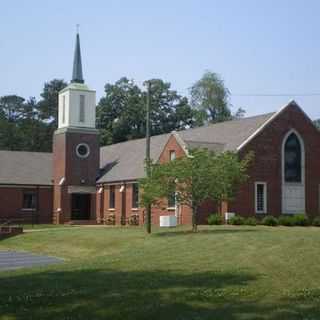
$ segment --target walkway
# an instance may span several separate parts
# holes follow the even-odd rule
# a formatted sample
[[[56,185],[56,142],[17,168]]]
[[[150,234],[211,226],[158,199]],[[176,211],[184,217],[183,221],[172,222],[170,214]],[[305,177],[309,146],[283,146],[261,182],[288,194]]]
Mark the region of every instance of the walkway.
[[[44,266],[63,262],[63,260],[58,258],[48,256],[38,255],[33,254],[25,252],[7,251],[0,251],[0,271],[31,267],[38,266]]]

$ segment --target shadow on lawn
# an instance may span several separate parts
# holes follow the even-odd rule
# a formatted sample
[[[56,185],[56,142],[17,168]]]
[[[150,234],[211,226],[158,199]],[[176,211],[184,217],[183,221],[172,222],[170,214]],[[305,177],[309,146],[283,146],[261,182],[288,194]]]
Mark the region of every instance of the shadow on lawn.
[[[163,231],[161,230],[155,233],[153,233],[153,235],[158,236],[174,236],[187,235],[216,234],[240,233],[248,233],[255,232],[259,231],[256,229],[246,229],[244,228],[234,229],[231,227],[227,227],[229,228],[221,229],[216,229],[218,228],[212,229],[200,229],[195,233],[191,231],[193,230],[179,230],[173,231],[174,229],[171,231]]]
[[[301,319],[301,315],[320,315],[319,309],[312,306],[300,306],[292,301],[277,301],[277,305],[268,305],[263,302],[248,302],[250,293],[247,286],[251,282],[257,280],[255,276],[244,273],[229,273],[215,272],[185,274],[159,271],[129,272],[95,269],[86,269],[64,272],[45,272],[1,277],[0,300],[0,319],[60,319],[83,319],[87,320],[112,319],[212,319]]]

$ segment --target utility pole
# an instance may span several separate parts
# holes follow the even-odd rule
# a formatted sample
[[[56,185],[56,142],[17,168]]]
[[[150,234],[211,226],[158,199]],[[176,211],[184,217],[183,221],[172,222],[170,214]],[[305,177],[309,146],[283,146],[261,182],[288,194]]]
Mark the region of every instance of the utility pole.
[[[147,177],[150,177],[150,126],[150,105],[151,101],[150,100],[151,83],[152,82],[148,81],[146,82],[147,86],[147,91],[146,112],[146,173]],[[151,234],[151,204],[147,204],[146,209],[146,227],[147,233]]]

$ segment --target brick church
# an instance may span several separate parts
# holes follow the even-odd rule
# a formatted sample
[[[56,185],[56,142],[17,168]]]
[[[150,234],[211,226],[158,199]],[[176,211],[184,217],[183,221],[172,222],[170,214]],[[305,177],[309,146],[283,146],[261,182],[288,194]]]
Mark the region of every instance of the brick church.
[[[54,132],[53,153],[0,151],[0,219],[22,219],[27,222],[32,220],[38,223],[102,223],[113,217],[116,224],[126,224],[133,216],[138,224],[144,223],[144,209],[139,207],[139,190],[137,182],[144,174],[145,139],[141,139],[100,147],[95,123],[96,95],[84,82],[82,70],[79,35],[77,34],[72,77],[71,83],[59,93],[58,120],[58,129]],[[250,179],[241,186],[235,200],[223,209],[245,216],[256,216],[305,213],[311,216],[320,215],[320,133],[306,114],[293,100],[276,112],[155,136],[151,138],[151,158],[162,163],[184,155],[192,148],[205,148],[218,152],[230,150],[238,152],[240,156],[252,150],[255,154],[255,161],[249,172]],[[191,224],[191,212],[189,208],[179,205],[173,197],[165,202],[164,208],[152,208],[152,222],[158,225],[160,215],[175,215],[179,224]],[[207,216],[217,210],[214,204],[209,200],[199,208],[199,223],[206,223]]]

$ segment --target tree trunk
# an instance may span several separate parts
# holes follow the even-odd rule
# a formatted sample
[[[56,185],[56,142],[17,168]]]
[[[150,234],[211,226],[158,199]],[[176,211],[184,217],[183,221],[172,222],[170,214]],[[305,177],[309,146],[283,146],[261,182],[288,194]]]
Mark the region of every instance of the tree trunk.
[[[193,232],[197,232],[197,207],[193,207],[192,210],[192,230]]]

